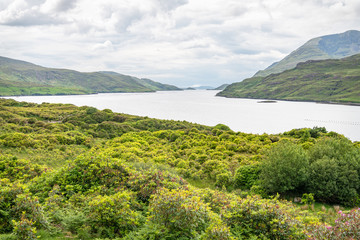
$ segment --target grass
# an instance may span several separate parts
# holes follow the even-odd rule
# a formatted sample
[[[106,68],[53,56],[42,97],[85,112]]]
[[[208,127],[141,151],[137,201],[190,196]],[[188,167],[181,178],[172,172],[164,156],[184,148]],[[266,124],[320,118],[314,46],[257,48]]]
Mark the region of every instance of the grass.
[[[207,180],[196,179],[186,178],[186,181],[191,185],[197,188],[201,188],[203,189],[205,188],[214,189],[212,190],[216,189],[215,182],[211,181],[207,179]]]
[[[51,149],[39,149],[17,148],[10,148],[0,147],[0,154],[7,154],[15,156],[20,159],[28,159],[33,163],[46,166],[55,169],[62,167],[66,162],[68,160],[73,159],[77,156],[89,150],[84,146],[71,145],[71,146],[62,145]]]
[[[334,205],[323,203],[316,202],[313,204],[309,204],[311,205],[299,203],[293,203],[297,206],[302,210],[307,211],[314,214],[320,218],[322,222],[325,222],[331,224],[335,223],[335,220],[339,217],[338,212],[340,211],[344,211],[351,210],[351,208],[338,205]]]

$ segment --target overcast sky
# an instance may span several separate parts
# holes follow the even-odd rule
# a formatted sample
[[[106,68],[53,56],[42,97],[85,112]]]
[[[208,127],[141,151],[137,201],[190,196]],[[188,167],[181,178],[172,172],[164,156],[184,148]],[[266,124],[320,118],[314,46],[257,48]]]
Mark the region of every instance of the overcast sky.
[[[108,70],[143,78],[148,78],[164,83],[174,84],[181,87],[197,85],[217,86],[223,83],[236,82],[252,76],[257,70],[264,69],[273,62],[279,60],[312,38],[324,35],[344,32],[348,30],[360,30],[360,0],[199,0],[0,0],[0,55],[27,61],[47,67],[66,68],[82,71],[95,71]]]

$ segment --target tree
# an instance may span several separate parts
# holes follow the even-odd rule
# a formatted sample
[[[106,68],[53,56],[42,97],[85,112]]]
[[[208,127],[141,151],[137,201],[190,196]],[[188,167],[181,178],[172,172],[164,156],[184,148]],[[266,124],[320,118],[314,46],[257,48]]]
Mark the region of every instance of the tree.
[[[305,151],[302,147],[287,141],[282,141],[267,151],[264,161],[261,166],[260,181],[261,186],[270,193],[275,193],[302,192],[305,186],[308,176],[308,172],[309,162],[308,157]]]
[[[354,205],[360,189],[360,180],[359,176],[360,166],[360,150],[350,141],[344,138],[331,138],[322,140],[317,143],[310,149],[309,187],[309,191],[313,193],[318,200],[333,203],[339,203],[349,205]]]

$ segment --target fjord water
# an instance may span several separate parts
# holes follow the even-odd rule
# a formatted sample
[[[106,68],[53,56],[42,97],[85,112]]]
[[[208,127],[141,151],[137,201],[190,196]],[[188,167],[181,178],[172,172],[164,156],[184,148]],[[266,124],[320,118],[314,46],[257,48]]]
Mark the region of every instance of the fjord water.
[[[277,133],[281,133],[295,128],[314,127],[314,126],[325,127],[329,131],[334,131],[344,135],[354,141],[360,141],[360,106],[354,106],[327,104],[323,104],[308,102],[301,102],[279,101],[275,103],[260,103],[261,100],[249,99],[224,98],[215,96],[218,91],[194,90],[187,91],[168,91],[152,93],[114,93],[87,95],[55,96],[35,96],[11,97],[18,101],[23,101],[39,103],[45,102],[52,103],[71,103],[78,106],[91,106],[101,109],[110,109],[115,112],[123,113],[162,119],[185,120],[190,122],[213,126],[219,123],[225,124],[235,131],[239,131],[249,133],[266,133],[270,134]]]

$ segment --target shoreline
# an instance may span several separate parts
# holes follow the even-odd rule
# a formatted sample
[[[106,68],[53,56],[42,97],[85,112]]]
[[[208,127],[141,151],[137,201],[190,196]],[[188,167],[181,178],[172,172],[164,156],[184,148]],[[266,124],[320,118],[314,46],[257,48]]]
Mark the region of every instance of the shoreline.
[[[287,99],[281,99],[273,98],[275,99],[269,98],[260,98],[242,97],[232,97],[217,95],[214,96],[219,97],[231,98],[248,99],[259,100],[260,104],[262,102],[269,102],[274,101],[272,102],[280,101],[299,102],[308,102],[320,104],[329,104],[338,105],[355,106],[360,106],[360,103],[352,102],[341,102],[325,101],[309,100],[305,100]]]

